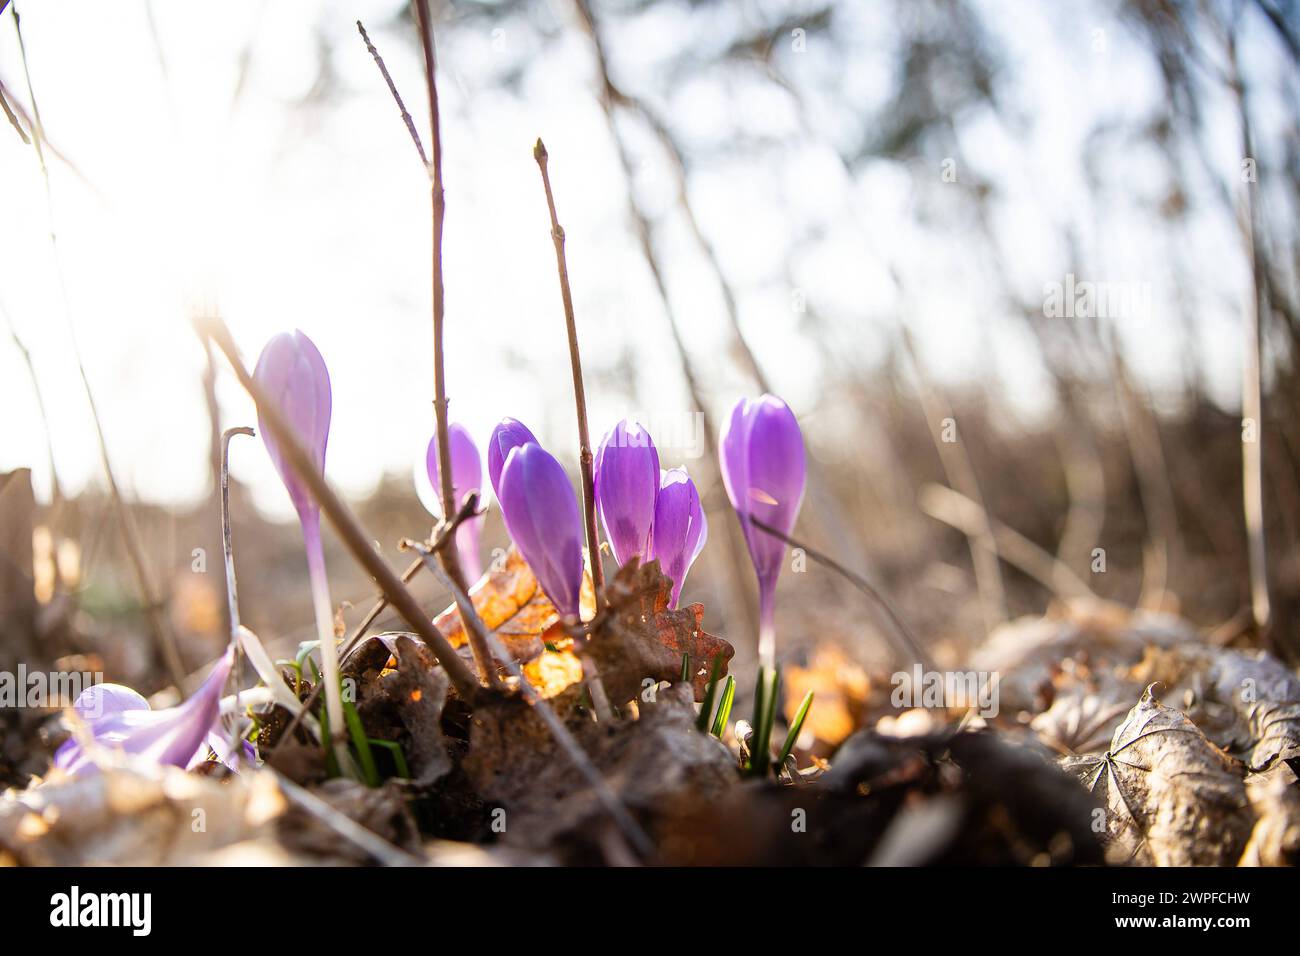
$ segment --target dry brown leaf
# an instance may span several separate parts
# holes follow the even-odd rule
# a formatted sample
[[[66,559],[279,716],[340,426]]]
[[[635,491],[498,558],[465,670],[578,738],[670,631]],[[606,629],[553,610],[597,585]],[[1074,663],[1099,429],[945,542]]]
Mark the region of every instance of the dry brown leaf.
[[[1114,733],[1108,752],[1098,757],[1073,758],[1066,765],[1078,771],[1090,790],[1104,799],[1108,834],[1117,856],[1150,866],[1233,865],[1239,859],[1250,832],[1253,817],[1248,806],[1241,765],[1214,746],[1185,714],[1162,705],[1148,688]]]
[[[1032,720],[1030,727],[1042,742],[1061,755],[1075,755],[1094,754],[1104,751],[1112,736],[1112,730],[1128,709],[1127,703],[1112,703],[1078,688],[1068,693],[1057,697],[1049,709]]]
[[[1293,866],[1300,863],[1300,788],[1295,773],[1282,763],[1265,773],[1252,775],[1247,778],[1247,794],[1257,817],[1250,839],[1243,853],[1239,866]]]
[[[499,568],[491,569],[470,588],[469,595],[476,610],[486,627],[492,630],[514,657],[521,662],[534,660],[544,652],[546,643],[559,643],[567,636],[560,624],[560,614],[545,594],[528,564],[512,544]],[[458,611],[454,603],[436,617],[434,623],[457,649],[468,642]],[[585,573],[580,598],[580,604],[584,620],[595,614],[595,597],[590,575]]]
[[[643,565],[633,558],[606,585],[608,608],[595,620],[589,646],[611,703],[620,704],[640,695],[646,680],[676,682],[681,678],[683,655],[689,655],[690,675],[696,701],[702,700],[715,657],[721,661],[720,675],[724,675],[735,650],[728,642],[702,630],[703,606],[697,603],[677,610],[669,609],[672,581],[661,572],[658,560]]]
[[[837,746],[858,729],[870,722],[873,690],[879,691],[885,684],[875,688],[869,674],[835,645],[822,645],[817,648],[808,666],[789,665],[783,673],[784,711],[787,721],[793,718],[807,693],[811,691],[815,696],[815,704],[808,713],[804,726],[818,740],[832,747]]]

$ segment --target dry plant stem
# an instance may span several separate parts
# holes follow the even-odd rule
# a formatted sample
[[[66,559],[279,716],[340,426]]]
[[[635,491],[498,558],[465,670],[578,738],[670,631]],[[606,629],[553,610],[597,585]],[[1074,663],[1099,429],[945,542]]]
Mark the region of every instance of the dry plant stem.
[[[801,549],[807,556],[837,572],[871,599],[888,617],[903,645],[900,649],[904,656],[922,664],[928,670],[937,670],[934,661],[922,647],[893,605],[883,594],[862,576],[848,569],[832,558],[750,515],[749,519],[752,526],[783,541],[790,546]]]
[[[270,400],[261,386],[248,371],[224,323],[217,317],[205,321],[205,329],[225,355],[241,384],[254,400],[259,411],[293,471],[308,489],[353,556],[375,580],[383,595],[407,621],[413,630],[428,646],[445,670],[452,684],[471,707],[482,698],[482,690],[471,671],[444,636],[432,622],[396,574],[373,548],[371,537],[330,486],[301,443],[295,431],[286,421],[276,403]]]
[[[1072,570],[1064,561],[1054,556],[1011,528],[980,514],[981,509],[977,503],[946,486],[928,483],[919,490],[918,503],[923,512],[973,538],[986,522],[991,526],[997,542],[1001,558],[1037,581],[1047,589],[1064,598],[1095,599],[1097,595]]]
[[[368,632],[380,615],[389,605],[389,601],[381,594],[361,621],[341,646],[339,656],[341,661],[345,660]],[[442,525],[430,548],[435,552],[445,539],[452,538],[462,522],[478,514],[478,497],[476,493],[467,497],[464,504],[452,522]],[[280,742],[290,738],[301,721],[303,713],[311,709],[319,698],[322,689],[321,685],[316,685],[304,701],[303,710],[295,715],[279,738]],[[403,571],[400,579],[403,585],[408,584],[425,565],[424,559],[418,558]],[[274,746],[269,753],[274,753]]]
[[[400,849],[358,823],[309,791],[299,786],[278,772],[271,771],[275,774],[277,783],[288,800],[301,808],[341,837],[369,854],[382,864],[388,866],[423,866],[424,861]]]
[[[27,135],[9,104],[3,84],[0,84],[0,108],[9,122],[18,134],[24,145],[30,145],[30,141]]]
[[[412,541],[409,545],[419,553],[433,574],[452,592],[459,607],[468,608],[474,627],[480,629],[481,635],[518,683],[520,693],[546,725],[556,742],[595,791],[602,804],[629,843],[644,859],[653,853],[653,844],[573,736],[548,703],[527,680],[518,662],[496,639],[473,611],[472,601],[431,559],[431,551]]]
[[[111,497],[118,517],[129,562],[136,580],[142,605],[158,652],[168,672],[171,681],[179,691],[184,692],[185,672],[175,639],[162,613],[161,605],[143,554],[143,549],[133,513],[125,503],[110,460],[102,423],[77,342],[55,231],[50,180],[43,149],[43,126],[33,88],[17,7],[12,14],[33,117],[32,138],[44,183],[50,227],[50,237],[64,310],[76,362],[95,428],[102,462]]]
[[[12,341],[22,357],[32,388],[43,427],[47,456],[48,466],[50,470],[52,506],[55,513],[61,508],[64,498],[55,463],[52,440],[52,433],[42,387],[29,350],[18,334],[7,314],[0,308],[0,313],[5,315]]]
[[[551,223],[551,234],[555,250],[560,288],[567,329],[580,445],[580,465],[582,482],[585,528],[594,588],[598,603],[603,599],[605,580],[599,545],[595,508],[594,475],[594,461],[591,446],[585,397],[585,390],[565,248],[565,232],[558,220],[549,174],[549,156],[543,141],[539,137],[534,148],[534,157],[540,171]]]
[[[431,254],[434,402],[439,458],[440,496],[444,520],[457,513],[450,455],[448,404],[446,389],[443,340],[444,322],[444,286],[442,266],[442,242],[445,211],[439,108],[436,83],[436,65],[430,16],[427,0],[416,0],[415,9],[424,59],[429,105],[431,140],[431,159],[428,165],[431,187],[432,248]],[[490,651],[467,620],[462,621],[481,680],[491,686],[497,686],[498,676]],[[444,540],[437,552],[442,567],[463,591],[469,589],[453,542]]]
[[[368,50],[375,62],[400,112],[402,118],[417,150],[423,166],[427,169],[429,162],[415,124],[400,95],[382,57],[371,41],[369,36],[362,23],[359,19],[356,26]]]
[[[1260,371],[1260,333],[1268,312],[1266,280],[1262,267],[1263,254],[1258,217],[1257,184],[1253,180],[1245,182],[1241,220],[1244,240],[1250,259],[1252,300],[1245,314],[1242,383],[1243,440],[1242,445],[1243,503],[1247,531],[1252,614],[1257,628],[1263,631],[1270,621],[1271,609],[1268,590],[1263,508],[1262,465],[1263,428]],[[1242,157],[1255,157],[1244,82],[1239,69],[1235,29],[1227,41],[1231,85],[1240,119]],[[1254,441],[1245,439],[1246,422],[1254,424]]]

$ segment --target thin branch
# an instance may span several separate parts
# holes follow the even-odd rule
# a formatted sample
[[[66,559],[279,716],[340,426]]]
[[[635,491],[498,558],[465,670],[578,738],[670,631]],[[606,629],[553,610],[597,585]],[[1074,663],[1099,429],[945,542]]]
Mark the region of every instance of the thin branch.
[[[431,252],[434,401],[438,451],[441,507],[444,519],[456,513],[449,434],[448,400],[446,393],[444,350],[444,288],[442,250],[445,211],[439,105],[436,82],[436,62],[428,0],[416,0],[415,10],[424,60],[429,106],[432,158],[428,165],[431,185],[432,248]],[[490,651],[467,620],[461,620],[481,679],[490,686],[496,686],[499,678]],[[450,542],[445,541],[437,551],[441,565],[463,591],[468,588],[457,550]]]
[[[20,137],[21,141],[26,145],[30,145],[31,142],[12,109],[5,94],[5,89],[2,82],[0,84],[0,107],[8,120]]]
[[[225,355],[241,384],[254,400],[261,416],[295,474],[305,484],[353,556],[375,580],[383,594],[427,645],[443,667],[456,690],[471,706],[482,698],[483,692],[471,671],[442,633],[432,622],[399,578],[372,546],[373,539],[331,487],[302,444],[295,430],[287,422],[280,409],[248,371],[225,323],[216,316],[204,319],[201,331],[209,335]]]
[[[520,693],[546,725],[558,745],[596,793],[598,798],[625,838],[644,859],[654,852],[653,843],[549,704],[528,681],[518,662],[486,628],[473,609],[472,602],[466,593],[432,561],[432,552],[418,543],[408,542],[408,546],[417,551],[430,570],[453,594],[457,603],[480,631],[480,635],[517,680]]]
[[[6,311],[0,307],[0,315],[4,316],[12,340],[22,357],[30,380],[45,434],[45,440],[51,478],[52,505],[57,509],[62,504],[63,498],[62,490],[56,470],[52,439],[52,432],[43,393],[30,352],[18,333]]]
[[[430,165],[417,129],[413,120],[390,74],[382,57],[371,41],[361,21],[359,19],[356,23],[359,32],[368,50],[375,62],[397,106],[421,160],[422,164],[427,170]]]
[[[807,556],[835,571],[851,583],[881,608],[893,625],[902,641],[904,656],[910,656],[914,661],[922,663],[927,670],[937,670],[933,660],[920,644],[893,605],[881,592],[862,576],[848,569],[834,559],[756,518],[752,514],[748,517],[751,525],[795,548],[802,550]]]
[[[586,535],[594,587],[598,601],[603,597],[605,581],[596,521],[593,455],[591,447],[585,396],[585,389],[565,249],[565,232],[558,220],[549,174],[549,156],[543,141],[538,137],[532,153],[540,171],[549,213],[560,288],[567,329],[580,445],[580,462]]]

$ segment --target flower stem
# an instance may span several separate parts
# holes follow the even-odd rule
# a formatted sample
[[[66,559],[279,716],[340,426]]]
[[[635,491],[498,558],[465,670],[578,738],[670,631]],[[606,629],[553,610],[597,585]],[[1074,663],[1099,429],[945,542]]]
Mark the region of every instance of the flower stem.
[[[775,582],[760,581],[759,590],[759,602],[760,614],[758,648],[760,665],[768,671],[772,671],[775,665]]]
[[[352,762],[342,739],[345,727],[339,677],[339,663],[333,627],[333,609],[328,587],[320,529],[319,511],[313,510],[300,516],[306,553],[322,663],[322,678],[325,688],[326,711],[331,738],[329,742],[341,771],[346,775],[356,777],[352,770]]]

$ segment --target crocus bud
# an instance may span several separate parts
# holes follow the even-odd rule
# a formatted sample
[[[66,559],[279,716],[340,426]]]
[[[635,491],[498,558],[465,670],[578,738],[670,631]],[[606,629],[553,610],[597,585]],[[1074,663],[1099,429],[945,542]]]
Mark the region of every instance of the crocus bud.
[[[760,592],[760,660],[769,667],[774,659],[774,594],[785,552],[786,542],[750,524],[750,516],[788,535],[793,528],[803,496],[806,473],[805,454],[801,431],[794,414],[782,400],[769,394],[755,399],[743,399],[736,404],[720,438],[721,473],[729,497],[739,517],[758,579]]]
[[[513,449],[519,446],[530,443],[537,444],[537,440],[531,431],[519,421],[506,417],[494,429],[490,437],[488,447],[488,463],[489,477],[495,494],[500,501],[500,478],[506,460]]]
[[[676,609],[687,573],[706,543],[708,531],[707,522],[696,487],[684,468],[674,468],[663,473],[654,512],[652,557],[659,560],[663,571],[673,582],[670,606]]]
[[[649,548],[660,478],[658,453],[647,431],[630,419],[623,419],[607,434],[595,457],[595,495],[597,504],[615,560],[621,566],[635,556],[645,560]]]
[[[458,423],[451,423],[448,430],[454,503],[459,508],[468,494],[482,490],[482,467],[479,452],[468,430]],[[455,535],[456,545],[462,568],[472,581],[481,575],[480,551],[479,544],[483,518],[477,515],[459,524]],[[427,447],[426,462],[428,476],[433,488],[435,501],[441,503],[441,487],[438,438],[436,432]],[[442,516],[440,507],[435,514]]]
[[[507,530],[519,551],[536,576],[541,586],[562,616],[578,618],[580,593],[584,571],[582,518],[569,478],[558,461],[537,443],[525,443],[511,451],[501,472],[498,496]]]
[[[329,373],[322,357],[312,341],[302,332],[296,330],[291,333],[281,333],[272,338],[263,349],[253,375],[295,432],[300,441],[323,472],[330,424],[332,403]],[[268,452],[288,491],[301,520],[318,511],[318,507],[281,452],[278,444],[259,413],[259,427]]]
[[[97,685],[86,689],[72,705],[97,745],[106,749],[115,750],[161,765],[188,767],[197,757],[206,756],[206,741],[219,716],[221,692],[232,668],[234,652],[233,645],[217,663],[210,675],[191,697],[178,706],[153,712],[145,700],[129,688],[118,685]],[[61,746],[55,756],[55,765],[73,775],[93,771],[96,767],[75,735]]]

